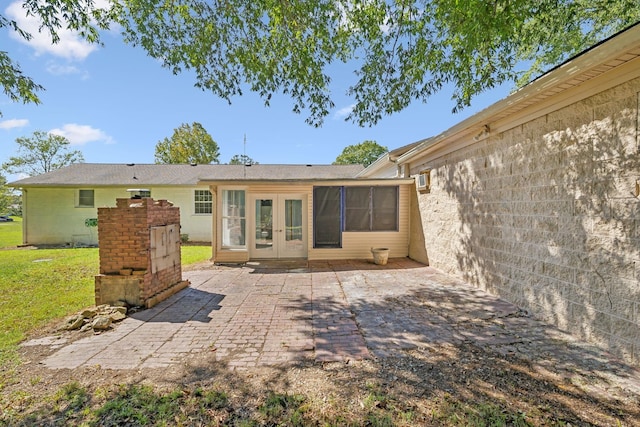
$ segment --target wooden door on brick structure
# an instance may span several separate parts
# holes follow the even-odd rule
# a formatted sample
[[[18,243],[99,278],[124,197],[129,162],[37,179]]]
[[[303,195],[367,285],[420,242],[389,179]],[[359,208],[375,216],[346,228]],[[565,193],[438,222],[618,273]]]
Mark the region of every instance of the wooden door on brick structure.
[[[180,252],[179,248],[180,242],[179,224],[170,224],[172,225],[151,227],[150,232],[151,268],[153,273],[172,267],[180,262]]]

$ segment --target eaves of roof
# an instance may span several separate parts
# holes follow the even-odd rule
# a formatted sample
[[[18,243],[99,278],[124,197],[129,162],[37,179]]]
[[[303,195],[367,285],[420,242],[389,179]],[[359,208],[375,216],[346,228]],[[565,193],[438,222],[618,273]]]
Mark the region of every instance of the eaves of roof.
[[[356,177],[366,177],[370,176],[374,174],[378,171],[389,165],[389,163],[394,163],[402,155],[408,151],[419,145],[419,144],[425,140],[421,140],[397,148],[386,153],[380,156],[379,158],[357,174]]]
[[[508,118],[533,105],[571,89],[640,57],[640,22],[621,32],[586,50],[549,71],[519,90],[472,116],[462,121],[438,135],[424,140],[415,147],[397,158],[398,164],[407,163],[422,155],[427,151],[451,139],[467,134],[471,135],[482,134],[488,123]]]
[[[235,165],[168,165],[146,164],[96,164],[78,163],[42,175],[26,178],[10,183],[9,186],[26,188],[33,187],[74,187],[83,186],[102,187],[125,186],[194,186],[201,180],[252,181],[274,181],[286,182],[310,180],[341,179],[353,179],[363,169],[363,165],[255,165],[251,166]]]
[[[361,177],[357,178],[321,178],[299,179],[249,179],[202,179],[196,185],[227,185],[231,184],[244,185],[257,185],[267,183],[289,183],[293,184],[336,183],[353,183],[359,185],[394,183],[399,184],[410,184],[415,182],[413,178],[403,178],[399,177],[389,178],[378,178]]]

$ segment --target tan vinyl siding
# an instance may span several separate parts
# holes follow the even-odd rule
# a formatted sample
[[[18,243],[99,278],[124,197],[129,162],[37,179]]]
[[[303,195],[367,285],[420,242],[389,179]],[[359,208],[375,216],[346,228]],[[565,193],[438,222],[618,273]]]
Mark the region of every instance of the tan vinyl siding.
[[[342,248],[313,248],[313,242],[311,237],[309,243],[309,260],[337,259],[372,259],[371,247],[385,247],[390,249],[389,257],[404,257],[408,256],[409,235],[409,219],[410,185],[399,185],[399,220],[398,225],[400,229],[396,232],[342,232]],[[313,235],[312,230],[313,224],[310,224],[309,236]]]
[[[237,249],[233,250],[227,249],[223,250],[217,250],[214,261],[221,263],[240,263],[245,262],[249,260],[249,254],[247,250],[239,250]]]

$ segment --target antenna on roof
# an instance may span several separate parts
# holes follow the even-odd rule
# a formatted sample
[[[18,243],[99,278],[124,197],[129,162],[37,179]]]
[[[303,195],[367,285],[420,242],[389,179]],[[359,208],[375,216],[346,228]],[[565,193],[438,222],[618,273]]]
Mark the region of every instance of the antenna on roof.
[[[243,168],[243,178],[246,178],[246,162],[247,164],[246,157],[246,133],[244,134],[243,145]]]

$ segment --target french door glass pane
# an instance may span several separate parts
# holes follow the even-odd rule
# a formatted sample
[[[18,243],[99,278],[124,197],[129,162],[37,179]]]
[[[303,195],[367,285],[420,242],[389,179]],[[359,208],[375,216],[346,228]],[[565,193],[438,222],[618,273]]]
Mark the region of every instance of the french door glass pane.
[[[255,241],[256,249],[269,249],[273,247],[273,199],[256,199],[255,206],[256,230],[255,228],[256,237]]]
[[[303,240],[302,217],[302,200],[297,199],[287,200],[286,198],[284,207],[285,211],[285,243],[288,250],[299,250],[302,248]]]

